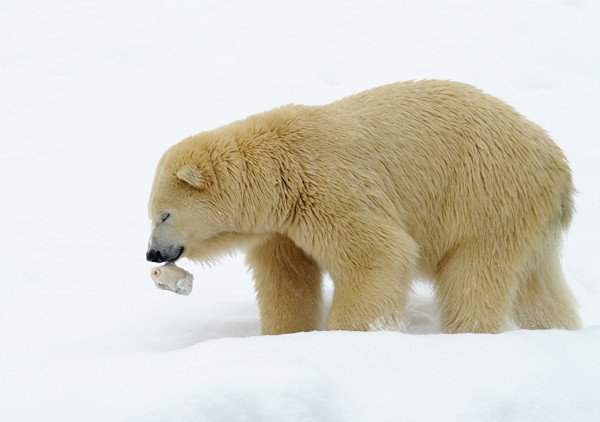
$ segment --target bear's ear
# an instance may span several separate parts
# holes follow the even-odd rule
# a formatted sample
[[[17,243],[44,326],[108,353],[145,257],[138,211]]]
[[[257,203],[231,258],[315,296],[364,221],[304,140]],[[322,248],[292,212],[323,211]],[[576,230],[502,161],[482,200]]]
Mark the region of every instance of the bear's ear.
[[[185,182],[196,189],[203,190],[209,186],[211,178],[208,172],[195,166],[184,166],[177,172],[176,177]]]

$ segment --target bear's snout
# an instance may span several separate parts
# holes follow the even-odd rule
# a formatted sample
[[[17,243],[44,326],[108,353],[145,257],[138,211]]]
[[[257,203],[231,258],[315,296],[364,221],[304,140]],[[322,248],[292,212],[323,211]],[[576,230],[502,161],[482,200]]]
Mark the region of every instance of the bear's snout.
[[[182,247],[177,248],[175,247],[170,247],[165,250],[159,250],[152,248],[147,251],[146,257],[147,261],[152,262],[160,263],[167,262],[174,262],[182,255],[184,248]]]
[[[160,263],[164,262],[161,252],[154,249],[151,249],[147,251],[146,257],[147,261]]]

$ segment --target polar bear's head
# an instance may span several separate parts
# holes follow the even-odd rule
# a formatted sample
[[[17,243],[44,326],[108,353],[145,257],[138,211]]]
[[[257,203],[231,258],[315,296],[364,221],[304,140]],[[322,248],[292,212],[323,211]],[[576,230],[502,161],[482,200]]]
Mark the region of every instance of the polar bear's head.
[[[239,181],[239,170],[235,151],[227,148],[225,143],[211,142],[211,137],[199,135],[187,139],[169,149],[164,155],[158,164],[151,192],[149,204],[149,216],[152,221],[152,231],[149,242],[146,257],[149,262],[174,262],[182,256],[197,260],[209,259],[231,248],[233,242],[239,234],[236,212],[240,206],[239,188],[235,186]]]

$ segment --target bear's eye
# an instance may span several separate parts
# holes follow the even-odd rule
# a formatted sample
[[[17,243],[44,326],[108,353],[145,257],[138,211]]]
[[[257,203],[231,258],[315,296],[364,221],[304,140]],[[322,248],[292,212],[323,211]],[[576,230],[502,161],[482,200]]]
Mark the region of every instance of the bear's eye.
[[[170,213],[163,213],[160,215],[160,219],[161,223],[166,221],[170,216]]]

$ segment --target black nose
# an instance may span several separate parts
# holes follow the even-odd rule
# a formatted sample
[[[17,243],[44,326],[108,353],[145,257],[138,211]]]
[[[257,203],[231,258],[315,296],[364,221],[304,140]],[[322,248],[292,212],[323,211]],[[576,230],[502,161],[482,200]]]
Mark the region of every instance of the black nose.
[[[149,249],[146,255],[146,257],[147,261],[159,263],[165,262],[165,260],[162,255],[161,252],[154,249]]]

